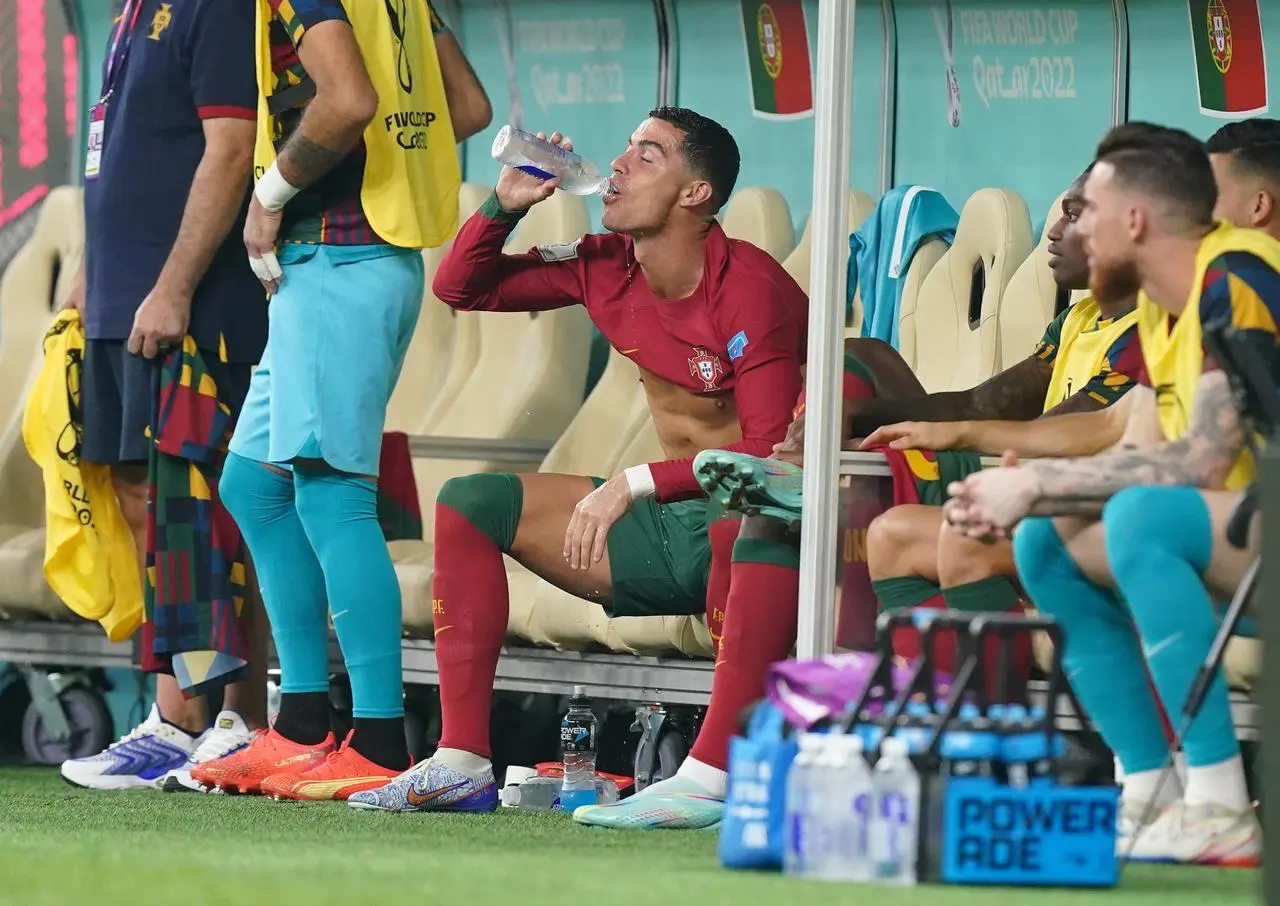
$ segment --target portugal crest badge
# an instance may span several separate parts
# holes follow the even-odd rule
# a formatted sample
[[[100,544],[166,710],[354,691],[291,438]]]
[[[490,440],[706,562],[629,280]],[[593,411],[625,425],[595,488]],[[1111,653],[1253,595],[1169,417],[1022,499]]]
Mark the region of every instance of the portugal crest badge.
[[[704,392],[715,391],[719,390],[718,382],[724,375],[723,367],[718,357],[703,347],[695,347],[693,356],[689,358],[690,375],[702,381],[704,385]]]
[[[1209,0],[1206,17],[1207,33],[1212,59],[1219,72],[1225,74],[1231,66],[1232,56],[1232,31],[1229,13],[1223,0]]]
[[[778,18],[768,2],[760,4],[757,20],[757,33],[760,54],[767,74],[775,81],[780,75],[783,63],[781,34]]]

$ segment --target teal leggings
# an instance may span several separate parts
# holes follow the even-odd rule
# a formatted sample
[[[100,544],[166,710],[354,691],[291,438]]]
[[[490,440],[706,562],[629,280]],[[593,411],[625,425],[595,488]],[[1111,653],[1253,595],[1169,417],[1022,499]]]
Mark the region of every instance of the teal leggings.
[[[1019,575],[1035,606],[1061,623],[1065,638],[1062,663],[1076,694],[1128,774],[1160,768],[1167,752],[1165,730],[1142,668],[1145,660],[1167,714],[1176,726],[1197,671],[1210,650],[1219,626],[1214,602],[1201,579],[1212,552],[1213,538],[1208,509],[1196,488],[1142,486],[1123,490],[1107,503],[1102,516],[1105,545],[1117,591],[1103,588],[1086,579],[1064,546],[1051,518],[1025,519],[1014,536],[1014,553]],[[1198,717],[1183,740],[1188,764],[1197,767],[1219,763],[1239,754],[1224,675],[1219,670]]]

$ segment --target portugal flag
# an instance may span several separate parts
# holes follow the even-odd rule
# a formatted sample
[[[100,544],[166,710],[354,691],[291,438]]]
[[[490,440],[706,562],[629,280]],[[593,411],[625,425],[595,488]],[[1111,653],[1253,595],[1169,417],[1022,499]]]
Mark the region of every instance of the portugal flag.
[[[802,0],[741,0],[744,33],[755,116],[777,120],[812,116],[813,103],[811,63],[808,37]]]
[[[1268,102],[1265,57],[1258,0],[1189,0],[1192,39],[1195,52],[1201,114],[1225,118],[1238,118],[1268,112]]]

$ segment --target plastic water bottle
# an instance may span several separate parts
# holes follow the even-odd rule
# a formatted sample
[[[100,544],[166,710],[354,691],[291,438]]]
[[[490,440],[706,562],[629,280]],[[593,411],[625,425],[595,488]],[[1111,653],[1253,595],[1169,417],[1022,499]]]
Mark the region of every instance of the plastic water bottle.
[[[828,881],[865,882],[872,880],[873,873],[869,849],[869,839],[874,797],[872,776],[864,757],[861,737],[854,735],[832,735],[827,738],[825,748],[818,758],[815,776],[819,801],[815,811],[819,828],[816,836],[822,841],[821,854],[813,866],[812,876]]]
[[[560,806],[563,811],[571,813],[579,806],[597,804],[597,791],[595,769],[597,749],[598,720],[592,711],[584,686],[575,686],[573,695],[569,702],[569,709],[561,723],[561,738],[563,765],[563,776],[560,800]]]
[[[995,778],[995,764],[999,761],[1000,747],[998,736],[991,728],[990,722],[974,705],[962,706],[956,719],[942,735],[939,753],[942,760],[941,771],[944,776],[955,778]]]
[[[559,188],[573,195],[603,197],[612,190],[610,179],[603,175],[593,163],[582,156],[538,137],[532,133],[507,125],[500,129],[494,140],[491,153],[495,160],[542,180],[560,179]]]
[[[1005,727],[1000,739],[1001,760],[1004,764],[1006,781],[1010,787],[1023,788],[1028,787],[1030,780],[1030,763],[1036,760],[1039,753],[1032,750],[1043,748],[1044,738],[1043,734],[1039,734],[1039,747],[1030,730],[1029,716],[1025,707],[1016,704],[1008,706],[1003,716]]]
[[[546,811],[558,809],[562,793],[561,784],[549,777],[531,777],[517,784],[509,784],[501,790],[501,801],[504,806],[525,810]]]
[[[800,876],[807,873],[813,843],[810,827],[812,816],[811,803],[816,801],[817,797],[812,795],[812,781],[817,758],[821,750],[824,738],[822,734],[804,733],[798,737],[799,751],[789,770],[787,781],[784,832],[784,873]]]
[[[873,811],[870,853],[875,880],[883,884],[907,886],[917,884],[917,856],[920,813],[920,779],[908,756],[907,745],[903,739],[890,737],[883,741],[880,757],[873,774]]]

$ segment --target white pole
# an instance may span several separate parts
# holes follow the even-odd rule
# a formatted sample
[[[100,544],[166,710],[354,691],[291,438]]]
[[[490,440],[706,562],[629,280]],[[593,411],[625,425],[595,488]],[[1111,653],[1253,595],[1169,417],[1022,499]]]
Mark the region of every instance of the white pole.
[[[807,373],[803,529],[801,547],[800,600],[797,655],[804,660],[832,652],[835,635],[834,614],[838,515],[839,433],[847,254],[847,212],[850,177],[854,19],[856,0],[820,0],[818,11],[818,42],[815,83],[814,187],[811,217],[812,248]]]

